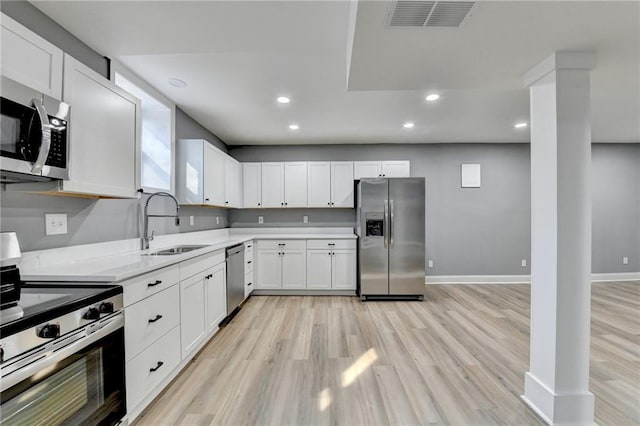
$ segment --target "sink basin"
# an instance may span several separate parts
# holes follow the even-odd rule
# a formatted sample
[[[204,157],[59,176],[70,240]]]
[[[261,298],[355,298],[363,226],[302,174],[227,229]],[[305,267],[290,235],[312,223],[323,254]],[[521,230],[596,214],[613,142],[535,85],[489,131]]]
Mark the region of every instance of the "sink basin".
[[[176,255],[185,253],[202,248],[207,247],[207,245],[181,245],[149,253],[146,255],[155,256],[172,255]]]

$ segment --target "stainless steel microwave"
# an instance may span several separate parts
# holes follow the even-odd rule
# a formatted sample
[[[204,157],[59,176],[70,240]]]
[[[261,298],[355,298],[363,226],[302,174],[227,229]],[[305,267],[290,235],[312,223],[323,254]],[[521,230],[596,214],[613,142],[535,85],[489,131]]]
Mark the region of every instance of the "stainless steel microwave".
[[[69,106],[63,102],[35,91],[2,75],[0,90],[1,99],[0,112],[0,182],[5,183],[39,181],[58,179],[68,179],[69,150],[68,137],[69,123],[67,119],[69,112]]]

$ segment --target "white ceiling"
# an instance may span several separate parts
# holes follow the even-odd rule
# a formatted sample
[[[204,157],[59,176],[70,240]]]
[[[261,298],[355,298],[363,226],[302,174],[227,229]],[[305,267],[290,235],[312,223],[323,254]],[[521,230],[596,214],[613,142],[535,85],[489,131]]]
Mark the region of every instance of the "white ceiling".
[[[343,1],[137,1],[34,1],[35,5],[101,54],[117,59],[163,93],[194,118],[229,144],[395,143],[480,142],[528,142],[529,130],[514,130],[513,124],[528,118],[528,92],[522,86],[523,73],[556,50],[596,50],[599,64],[592,74],[592,133],[594,142],[640,142],[640,7],[638,2],[590,1],[478,1],[460,28],[385,28],[388,1],[358,1],[356,13],[350,13],[350,3]],[[187,81],[187,88],[172,88],[166,80],[173,77]],[[443,96],[435,103],[427,103],[423,97],[434,90]],[[292,97],[289,105],[278,105],[274,99],[281,94]],[[406,120],[416,123],[409,131],[401,126]],[[289,131],[288,124],[300,124],[298,131]]]

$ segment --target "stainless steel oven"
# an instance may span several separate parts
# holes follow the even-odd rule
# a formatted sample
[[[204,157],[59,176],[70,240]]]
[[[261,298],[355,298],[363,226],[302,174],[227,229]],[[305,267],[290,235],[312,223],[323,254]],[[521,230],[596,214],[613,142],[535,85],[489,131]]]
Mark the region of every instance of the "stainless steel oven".
[[[0,310],[0,425],[115,425],[121,422],[126,413],[124,333],[124,316],[122,308],[122,290],[121,286],[42,284],[23,284],[18,305]]]
[[[3,76],[0,85],[1,102],[0,109],[0,176],[3,183],[64,179],[68,179],[68,122],[69,106],[63,102],[37,92],[23,85]]]

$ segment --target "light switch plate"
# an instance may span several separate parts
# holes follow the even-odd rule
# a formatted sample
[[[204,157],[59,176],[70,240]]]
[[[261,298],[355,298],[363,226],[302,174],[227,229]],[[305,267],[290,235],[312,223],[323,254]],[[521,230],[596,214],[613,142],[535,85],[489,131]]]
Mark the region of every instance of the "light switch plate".
[[[527,265],[527,261],[526,259],[522,259],[521,262],[521,267],[526,267]]]
[[[303,216],[303,223],[308,223],[308,216],[304,215],[306,216]]]
[[[263,216],[259,216],[258,218],[258,222],[259,224],[263,224],[264,223],[264,219]]]
[[[428,260],[428,266],[429,268],[433,268],[433,260]]]
[[[219,225],[220,221],[220,217],[216,216],[216,225]]]
[[[194,217],[192,214],[190,217],[189,215],[189,220],[190,226],[194,226]]]
[[[67,234],[67,214],[45,214],[45,231],[46,235],[62,235]]]
[[[629,263],[628,257],[626,255],[625,258],[624,256],[622,260],[624,261],[622,262],[625,266],[626,265]]]

